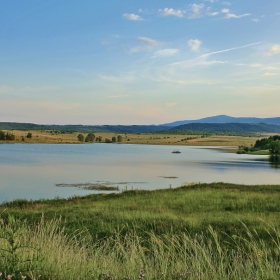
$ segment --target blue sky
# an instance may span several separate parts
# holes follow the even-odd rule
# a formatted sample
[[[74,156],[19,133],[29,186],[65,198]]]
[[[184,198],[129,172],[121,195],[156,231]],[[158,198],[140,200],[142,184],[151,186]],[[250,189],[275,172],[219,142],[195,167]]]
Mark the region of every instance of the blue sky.
[[[151,0],[93,1],[53,0],[44,1],[32,0],[0,0],[0,121],[27,122],[46,124],[158,124],[178,120],[193,119],[222,114],[234,116],[246,116],[267,117],[280,116],[280,0],[237,0],[233,1],[213,0],[189,1]]]

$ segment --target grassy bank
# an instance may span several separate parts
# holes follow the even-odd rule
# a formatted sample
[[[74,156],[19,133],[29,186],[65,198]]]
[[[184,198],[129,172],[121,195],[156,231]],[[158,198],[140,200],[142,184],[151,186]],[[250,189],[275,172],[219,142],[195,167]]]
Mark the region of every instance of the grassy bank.
[[[209,146],[251,146],[259,139],[264,136],[264,134],[247,136],[237,135],[232,135],[200,134],[192,134],[192,135],[167,133],[163,134],[157,133],[129,133],[125,134],[119,133],[95,133],[96,138],[101,136],[103,143],[107,139],[111,139],[120,135],[122,136],[122,144],[142,144],[165,145],[186,145]],[[80,132],[71,132],[47,130],[33,130],[29,131],[15,130],[10,131],[4,131],[15,135],[15,140],[6,142],[13,143],[33,143],[64,144],[80,144],[77,137]],[[30,139],[26,137],[29,132],[33,135]],[[81,133],[86,137],[87,133]],[[6,141],[0,141],[1,143]]]
[[[129,191],[118,194],[103,194],[63,199],[32,201],[20,200],[1,205],[1,234],[0,247],[9,251],[2,251],[2,272],[16,274],[23,271],[33,279],[31,273],[36,273],[38,268],[43,279],[116,279],[138,279],[141,268],[145,270],[145,275],[142,279],[250,279],[279,279],[280,246],[279,241],[280,186],[249,186],[219,183],[199,184],[174,189],[151,191]],[[8,265],[12,259],[16,263],[17,271]],[[32,261],[23,262],[28,259]]]

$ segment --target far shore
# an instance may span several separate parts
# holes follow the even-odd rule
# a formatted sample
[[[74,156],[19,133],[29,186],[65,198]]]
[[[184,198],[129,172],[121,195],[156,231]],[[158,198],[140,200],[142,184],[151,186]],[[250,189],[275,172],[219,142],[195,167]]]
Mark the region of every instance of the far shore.
[[[236,152],[239,146],[247,146],[249,147],[255,144],[256,140],[265,136],[266,135],[242,136],[216,135],[214,134],[209,135],[205,134],[181,135],[177,134],[142,133],[101,133],[94,133],[96,137],[102,137],[101,143],[105,143],[106,139],[111,140],[113,137],[122,136],[122,142],[115,142],[115,144],[138,144],[161,145],[198,146],[229,146],[236,147]],[[15,141],[0,141],[3,143],[19,143],[64,144],[89,144],[91,143],[80,142],[77,137],[80,132],[65,132],[46,130],[41,131],[35,130],[26,131],[17,130],[8,131],[15,135]],[[29,131],[32,135],[31,139],[26,137]],[[87,133],[81,133],[86,137]],[[94,143],[99,143],[94,140]]]

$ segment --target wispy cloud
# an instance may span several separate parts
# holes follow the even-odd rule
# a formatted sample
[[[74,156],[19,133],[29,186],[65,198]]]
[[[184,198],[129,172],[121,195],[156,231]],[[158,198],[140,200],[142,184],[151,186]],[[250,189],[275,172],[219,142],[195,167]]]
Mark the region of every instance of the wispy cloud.
[[[261,44],[263,42],[257,42],[255,43],[254,43],[242,46],[231,48],[223,50],[213,52],[202,55],[199,57],[205,57],[210,56],[216,54],[227,52],[235,50],[249,47],[255,45]]]
[[[230,13],[230,10],[228,9],[222,9],[221,12],[225,14],[226,14],[225,19],[236,18],[240,18],[249,16],[252,14],[246,13],[248,14],[238,15]]]
[[[130,14],[127,13],[123,14],[123,17],[129,20],[138,21],[142,20],[144,19],[140,16],[136,14]]]
[[[252,19],[252,21],[258,23],[256,22],[260,22],[260,20],[258,19]]]
[[[255,43],[254,43],[242,46],[226,49],[218,51],[212,52],[205,54],[204,54],[193,59],[179,62],[174,63],[171,65],[178,65],[187,63],[191,61],[197,60],[202,58],[206,58],[216,54],[223,53],[236,50],[245,48],[256,45],[263,43],[261,42],[257,42]]]
[[[166,8],[162,10],[160,8],[159,13],[162,16],[173,16],[182,18],[184,16],[183,14],[184,12],[180,10],[175,10],[171,8]]]
[[[154,53],[153,57],[168,56],[172,56],[178,53],[180,51],[177,49],[161,49],[163,50],[159,50]]]
[[[280,52],[280,45],[275,45],[271,47],[267,53],[267,55],[272,55],[279,54]]]
[[[264,73],[263,76],[266,77],[274,76],[278,75],[278,73],[266,72],[268,73]]]
[[[249,16],[252,15],[250,13],[242,14],[243,15],[238,15],[230,13],[228,13],[225,18],[228,19],[233,18],[237,18],[237,19]]]
[[[150,38],[146,37],[138,37],[137,40],[142,44],[140,45],[135,47],[130,50],[130,52],[135,53],[133,52],[149,51],[153,50],[155,47],[160,45],[161,44],[160,42]]]
[[[279,70],[279,68],[273,67],[267,66],[269,67],[265,67],[261,69],[263,70]]]
[[[191,7],[192,13],[189,18],[198,18],[202,17],[202,9],[204,8],[204,4],[192,4]]]
[[[200,40],[196,39],[192,39],[188,41],[188,44],[191,49],[191,50],[196,51],[198,51],[200,47],[200,46],[202,43]]]
[[[240,15],[235,15],[237,14],[230,13],[230,10],[226,8],[227,9],[222,9],[221,12],[226,14],[225,19],[237,18],[237,19],[241,18],[252,15],[249,13],[244,14]]]
[[[238,63],[234,65],[239,66],[244,66],[249,67],[258,68],[262,67],[262,64],[257,64],[259,63],[253,64],[246,64],[242,63]]]
[[[232,4],[229,2],[223,2],[224,5],[226,5],[230,6]]]

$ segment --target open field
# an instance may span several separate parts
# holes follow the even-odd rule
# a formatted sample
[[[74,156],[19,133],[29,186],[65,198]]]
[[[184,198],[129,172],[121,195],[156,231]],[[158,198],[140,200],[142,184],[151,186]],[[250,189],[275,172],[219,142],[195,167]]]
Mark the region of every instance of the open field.
[[[106,138],[111,140],[113,136],[121,135],[123,139],[121,143],[136,144],[170,145],[183,145],[206,146],[249,146],[254,145],[257,140],[266,136],[267,135],[250,136],[241,136],[203,135],[191,135],[157,134],[159,133],[151,134],[126,134],[104,133],[95,133],[96,137],[102,136],[102,142],[104,142]],[[77,138],[78,132],[69,133],[69,132],[41,131],[33,130],[35,131],[26,131],[14,130],[12,131],[8,131],[14,134],[16,138],[13,142],[20,143],[80,143]],[[32,132],[32,139],[25,138],[28,132]],[[82,134],[86,136],[87,132]]]
[[[21,270],[32,279],[38,279],[34,276],[39,268],[42,279],[117,279],[175,279],[280,279],[280,243],[279,238],[280,186],[251,186],[217,183],[210,184],[196,184],[174,189],[151,191],[129,191],[118,194],[104,194],[66,199],[31,201],[20,200],[2,205],[0,210],[1,216],[0,231],[1,235],[0,248],[6,248],[10,253],[2,253],[2,271],[17,273]],[[24,258],[36,258],[33,263],[23,262]],[[144,277],[138,278],[142,268],[145,272]],[[13,266],[8,266],[8,260],[15,262]]]

